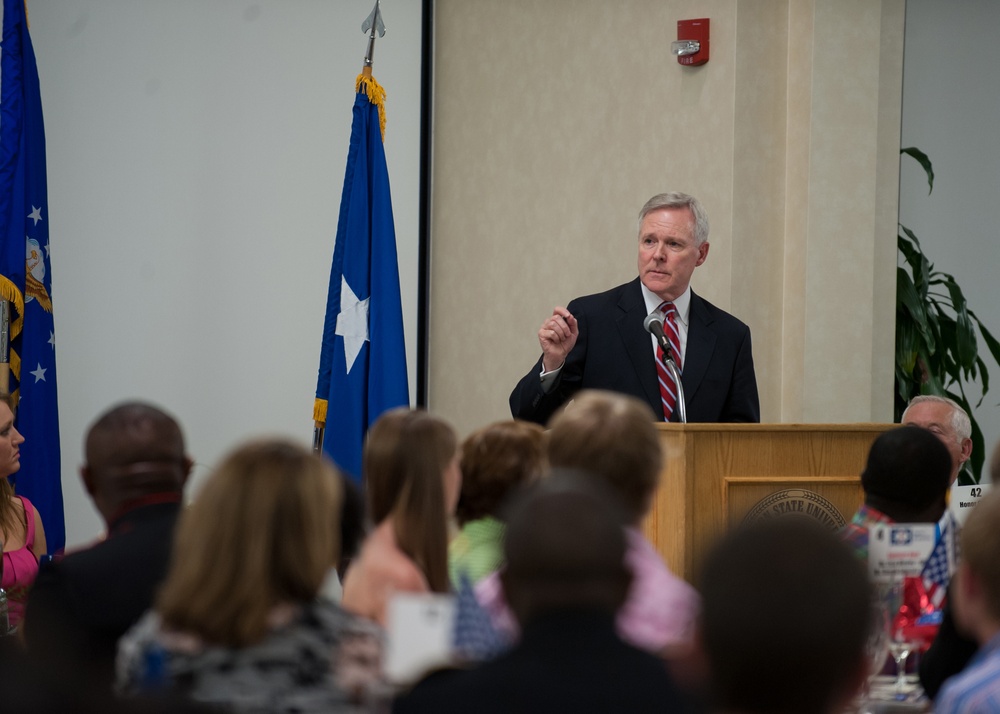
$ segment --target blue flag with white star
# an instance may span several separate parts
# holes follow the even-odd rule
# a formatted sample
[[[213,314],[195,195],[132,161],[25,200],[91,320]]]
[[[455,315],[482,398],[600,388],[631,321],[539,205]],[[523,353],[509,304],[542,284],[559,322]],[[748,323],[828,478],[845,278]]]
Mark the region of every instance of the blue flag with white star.
[[[367,428],[386,410],[409,404],[403,324],[395,237],[388,176],[382,136],[384,124],[384,89],[369,76],[361,75],[357,78],[352,128],[331,272],[314,413],[317,424],[325,423],[324,450],[340,468],[358,481],[362,474],[362,449]]]
[[[9,339],[10,391],[19,397],[15,426],[25,439],[20,448],[21,468],[16,477],[15,492],[28,498],[40,512],[50,554],[62,550],[65,542],[56,382],[55,347],[49,243],[44,130],[37,68],[28,29],[23,0],[3,0],[2,37],[0,41],[0,297],[10,303]]]

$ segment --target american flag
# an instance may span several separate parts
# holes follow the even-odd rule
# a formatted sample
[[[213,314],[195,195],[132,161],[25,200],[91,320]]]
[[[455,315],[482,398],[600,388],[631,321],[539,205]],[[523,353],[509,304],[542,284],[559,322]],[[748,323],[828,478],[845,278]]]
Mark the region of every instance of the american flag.
[[[951,565],[952,561],[950,556],[952,536],[954,529],[952,524],[946,524],[942,529],[939,537],[921,572],[921,577],[926,591],[935,608],[940,608],[946,594],[951,574]]]

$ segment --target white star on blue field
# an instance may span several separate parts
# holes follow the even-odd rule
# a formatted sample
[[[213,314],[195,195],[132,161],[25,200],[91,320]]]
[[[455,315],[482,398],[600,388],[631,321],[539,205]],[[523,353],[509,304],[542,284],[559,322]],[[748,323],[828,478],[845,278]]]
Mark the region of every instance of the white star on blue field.
[[[369,340],[368,317],[369,303],[370,297],[360,301],[342,275],[341,300],[341,311],[338,316],[335,330],[335,334],[342,336],[344,340],[347,372],[350,372],[365,341]]]

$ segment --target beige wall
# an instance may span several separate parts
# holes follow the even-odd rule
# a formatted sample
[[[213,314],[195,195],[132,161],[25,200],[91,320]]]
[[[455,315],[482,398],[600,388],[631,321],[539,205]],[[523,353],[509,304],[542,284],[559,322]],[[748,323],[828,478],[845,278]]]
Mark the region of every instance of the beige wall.
[[[751,325],[764,421],[879,421],[891,418],[893,307],[903,0],[618,0],[437,0],[435,12],[435,76],[429,404],[463,431],[509,415],[506,396],[538,357],[537,326],[556,304],[627,281],[636,275],[636,212],[649,195],[679,189],[700,196],[711,216],[710,256],[693,278],[695,290]],[[711,61],[700,68],[682,68],[668,52],[678,18],[711,18]]]

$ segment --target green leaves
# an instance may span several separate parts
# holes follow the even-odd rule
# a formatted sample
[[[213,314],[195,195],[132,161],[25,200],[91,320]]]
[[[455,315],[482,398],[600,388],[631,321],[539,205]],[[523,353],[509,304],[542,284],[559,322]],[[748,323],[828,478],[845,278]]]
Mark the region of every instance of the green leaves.
[[[909,400],[920,394],[935,394],[952,398],[972,417],[973,411],[965,393],[964,384],[980,382],[983,397],[989,389],[989,373],[978,353],[980,336],[995,360],[1000,364],[1000,344],[968,306],[963,292],[953,276],[937,270],[924,254],[917,237],[909,228],[900,223],[897,244],[903,260],[897,271],[895,382],[896,386],[895,417],[898,422]],[[985,458],[984,437],[976,421],[972,418],[973,453],[969,463],[971,474],[963,473],[962,480],[978,483]],[[901,148],[901,154],[909,155],[920,163],[927,175],[929,190],[933,189],[934,172],[929,158],[917,148]]]
[[[902,148],[899,153],[909,155],[916,160],[924,169],[927,176],[929,187],[929,194],[933,191],[934,174],[932,165],[926,154],[914,147]]]

